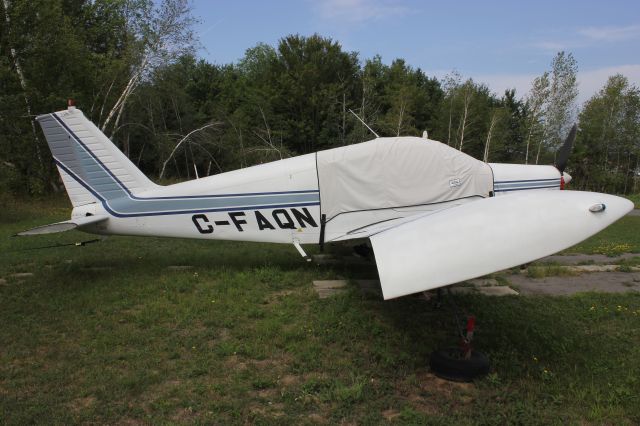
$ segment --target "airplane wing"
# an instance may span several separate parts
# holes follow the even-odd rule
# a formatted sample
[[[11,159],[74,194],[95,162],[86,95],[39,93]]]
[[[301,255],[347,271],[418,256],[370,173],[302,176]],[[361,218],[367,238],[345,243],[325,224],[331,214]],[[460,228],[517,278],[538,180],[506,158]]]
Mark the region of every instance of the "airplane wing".
[[[533,261],[571,247],[608,226],[633,209],[633,203],[623,198],[605,194],[577,191],[543,191],[536,193],[518,194],[502,197],[492,197],[433,213],[419,216],[369,235],[374,252],[379,273],[384,300],[448,285]]]
[[[69,220],[37,227],[17,233],[16,236],[26,236],[48,234],[63,232],[68,231],[91,224],[93,224],[107,220],[109,216],[103,215],[93,215]]]

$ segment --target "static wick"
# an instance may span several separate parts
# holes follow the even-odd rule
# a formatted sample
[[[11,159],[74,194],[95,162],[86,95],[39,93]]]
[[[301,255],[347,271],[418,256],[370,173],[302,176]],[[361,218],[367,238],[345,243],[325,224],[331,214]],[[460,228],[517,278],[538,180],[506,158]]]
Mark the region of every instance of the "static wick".
[[[362,124],[376,136],[376,138],[379,138],[380,136],[360,118],[355,112],[350,109],[349,108],[349,112],[351,112]]]

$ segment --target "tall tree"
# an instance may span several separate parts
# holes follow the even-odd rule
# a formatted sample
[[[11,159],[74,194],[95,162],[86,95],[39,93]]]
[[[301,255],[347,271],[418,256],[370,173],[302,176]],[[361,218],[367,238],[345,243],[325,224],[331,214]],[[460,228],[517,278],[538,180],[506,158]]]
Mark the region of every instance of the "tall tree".
[[[490,116],[484,148],[483,159],[484,162],[489,162],[490,155],[504,144],[505,124],[507,116],[507,109],[503,106],[497,106],[492,108],[491,109]]]
[[[473,81],[469,79],[461,86],[460,90],[460,94],[462,102],[461,115],[459,123],[459,144],[458,149],[462,152],[464,145],[465,138],[465,133],[469,124],[471,118],[469,114],[470,108],[474,93]]]
[[[379,117],[382,111],[383,93],[385,77],[388,72],[388,67],[382,63],[382,59],[378,54],[371,59],[366,60],[362,69],[358,76],[358,82],[360,87],[358,108],[359,117],[370,126],[377,127]],[[354,141],[364,141],[371,138],[370,130],[359,122],[354,129],[355,136],[350,139]]]
[[[332,146],[340,141],[341,130],[340,126],[343,121],[343,108],[341,103],[344,93],[352,95],[355,88],[355,80],[359,71],[357,53],[344,52],[340,44],[330,39],[315,35],[308,37],[293,35],[284,38],[278,44],[273,83],[277,94],[274,100],[274,112],[281,116],[284,141],[288,147],[298,152],[308,152]]]
[[[548,146],[554,153],[561,144],[569,130],[575,117],[576,109],[575,102],[578,94],[577,81],[577,63],[572,54],[561,51],[554,58],[551,65],[551,77],[546,122],[546,134]],[[536,157],[536,165],[540,158],[540,150],[539,148]]]
[[[504,107],[503,121],[503,132],[497,136],[502,143],[501,145],[495,144],[492,157],[494,162],[521,162],[524,157],[525,148],[525,134],[527,111],[527,107],[525,102],[517,98],[515,89],[508,89],[499,103]]]
[[[536,162],[539,155],[539,150],[545,138],[545,117],[549,101],[550,91],[550,81],[548,72],[544,72],[541,76],[535,78],[532,84],[532,88],[526,97],[527,118],[526,123],[526,143],[524,161],[525,165],[529,163],[530,151],[531,144],[537,142],[538,149],[536,158]]]
[[[443,83],[444,93],[443,105],[440,108],[446,110],[447,124],[446,141],[447,145],[452,145],[452,139],[452,131],[454,112],[454,101],[456,98],[457,90],[461,84],[462,78],[460,74],[455,71],[445,76]]]
[[[118,126],[128,100],[146,76],[155,68],[170,63],[179,57],[195,51],[196,39],[192,28],[196,21],[192,15],[189,0],[162,0],[157,7],[152,0],[131,0],[131,4],[126,9],[127,29],[132,49],[127,53],[131,59],[127,69],[128,78],[117,99],[101,124],[101,129],[113,133]]]
[[[21,64],[21,60],[11,38],[12,34],[12,30],[10,14],[10,0],[3,0],[5,31],[7,39],[7,43],[13,64],[13,67],[19,80],[23,95],[27,115],[29,118],[33,139],[34,147],[36,153],[36,157],[39,164],[41,173],[44,173],[44,164],[40,150],[40,143],[35,125],[35,121],[33,117],[32,110],[31,100],[30,100],[27,81]]]
[[[575,169],[576,181],[581,182],[582,187],[588,187],[607,192],[626,193],[637,184],[637,175],[640,169],[640,90],[629,83],[627,78],[619,74],[610,77],[604,87],[586,103],[580,115],[580,127],[577,141],[576,164]]]
[[[0,156],[6,156],[19,172],[22,180],[21,185],[30,191],[41,192],[45,186],[57,186],[58,177],[49,160],[50,156],[48,149],[39,149],[38,145],[43,143],[38,129],[34,138],[34,115],[57,109],[66,104],[66,98],[75,98],[88,108],[87,114],[93,118],[91,106],[95,105],[96,91],[106,80],[111,79],[112,64],[120,61],[126,44],[120,29],[123,1],[97,0],[93,2],[69,2],[61,0],[12,0],[1,3],[4,19],[0,20],[0,59],[0,79],[0,83],[6,90],[0,91],[0,114],[4,120],[0,121],[0,133],[7,141],[0,144]],[[44,168],[39,165],[39,153],[43,157]],[[20,104],[28,104],[28,108],[16,109]]]

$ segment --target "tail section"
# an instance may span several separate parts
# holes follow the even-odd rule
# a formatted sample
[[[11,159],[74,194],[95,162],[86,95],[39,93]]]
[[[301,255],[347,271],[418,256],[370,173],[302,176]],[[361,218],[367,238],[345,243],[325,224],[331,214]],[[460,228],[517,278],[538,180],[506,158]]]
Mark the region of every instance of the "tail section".
[[[37,120],[42,128],[70,199],[74,207],[130,196],[157,187],[75,106],[67,110],[39,116]]]

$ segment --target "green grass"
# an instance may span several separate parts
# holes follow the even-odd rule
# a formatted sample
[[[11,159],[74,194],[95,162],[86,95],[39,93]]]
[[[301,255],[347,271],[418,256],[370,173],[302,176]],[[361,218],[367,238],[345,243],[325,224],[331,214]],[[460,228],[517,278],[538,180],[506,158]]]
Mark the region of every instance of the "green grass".
[[[566,250],[565,253],[603,254],[610,256],[615,256],[624,253],[640,253],[640,216],[625,216],[613,225],[598,234],[579,244]]]
[[[19,230],[67,218],[66,203],[57,199],[40,202],[5,202],[0,217],[0,276],[7,281],[0,283],[0,419],[7,424],[48,423],[98,423],[311,424],[315,423],[402,424],[635,424],[640,423],[640,294],[584,294],[572,297],[512,297],[490,298],[479,295],[455,295],[457,306],[478,316],[477,346],[493,360],[493,373],[473,385],[450,384],[428,374],[428,355],[435,348],[457,343],[451,305],[438,309],[416,296],[386,302],[352,289],[337,297],[319,300],[312,290],[312,279],[375,278],[375,268],[306,264],[291,246],[116,237],[89,246],[23,251],[28,248],[93,238],[89,234],[71,233],[22,239],[8,237]],[[592,248],[609,241],[637,246],[636,235],[628,231],[638,223],[627,218],[583,245]],[[191,265],[192,269],[168,270],[170,265]],[[18,272],[33,272],[33,277],[11,277]]]
[[[527,277],[537,279],[554,276],[559,276],[576,275],[572,271],[567,268],[556,263],[540,263],[542,264],[529,265],[527,269]]]
[[[636,256],[626,259],[622,259],[617,263],[622,266],[635,267],[640,266],[640,256]]]
[[[636,210],[640,208],[640,194],[632,194],[622,196],[634,202]]]

